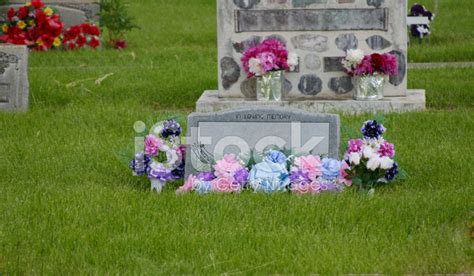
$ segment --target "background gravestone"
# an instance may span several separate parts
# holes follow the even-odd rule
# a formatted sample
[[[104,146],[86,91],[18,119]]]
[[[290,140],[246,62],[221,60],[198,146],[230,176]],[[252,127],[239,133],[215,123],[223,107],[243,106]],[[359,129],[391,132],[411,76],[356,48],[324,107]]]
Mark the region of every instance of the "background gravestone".
[[[65,25],[65,28],[76,25],[86,22],[99,22],[99,17],[100,7],[99,0],[44,0],[42,2],[51,7],[61,16],[61,19]],[[5,21],[6,19],[7,12],[10,7],[17,9],[22,6],[28,1],[24,0],[10,0],[8,4],[0,6],[0,21]]]
[[[407,89],[406,70],[407,43],[406,20],[406,0],[218,0],[218,44],[219,66],[219,98],[241,98],[254,96],[249,90],[252,86],[247,79],[240,61],[244,49],[269,37],[276,37],[286,44],[288,49],[297,53],[300,58],[299,72],[286,73],[289,99],[348,99],[352,97],[353,84],[343,71],[340,62],[346,50],[359,47],[367,53],[380,52],[393,52],[399,60],[399,76],[391,78],[385,90],[385,96],[406,96]]]
[[[240,154],[245,157],[251,156],[249,151],[262,152],[270,146],[275,145],[281,148],[291,149],[293,154],[304,153],[310,153],[339,158],[340,123],[338,115],[324,114],[313,114],[287,108],[263,108],[247,108],[215,113],[192,113],[188,118],[186,174],[188,175],[197,171],[210,170],[206,164],[208,159],[220,160],[225,153]]]
[[[0,44],[0,111],[27,111],[28,107],[29,84],[27,72],[28,66],[28,50],[26,46],[21,46]]]

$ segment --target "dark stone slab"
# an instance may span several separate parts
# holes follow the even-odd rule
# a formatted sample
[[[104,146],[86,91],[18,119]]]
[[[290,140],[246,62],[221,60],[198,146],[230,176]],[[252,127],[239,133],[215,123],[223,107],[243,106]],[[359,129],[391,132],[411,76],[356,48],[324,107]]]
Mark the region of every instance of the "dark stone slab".
[[[338,36],[335,41],[337,47],[341,50],[345,52],[350,49],[357,49],[358,45],[358,41],[357,37],[353,34],[342,34]]]
[[[344,68],[342,64],[342,59],[345,57],[324,57],[324,72],[339,72],[344,71]]]
[[[394,51],[389,52],[397,57],[398,65],[398,74],[395,76],[390,76],[389,81],[392,84],[396,86],[400,85],[404,81],[406,74],[407,69],[406,62],[406,58],[405,54],[399,51],[394,50]]]
[[[285,96],[289,94],[293,88],[293,86],[291,82],[292,81],[289,81],[286,77],[284,81],[283,91]]]
[[[384,0],[367,0],[367,5],[377,7],[375,8],[379,8],[384,2]]]
[[[221,74],[222,82],[224,89],[228,90],[233,84],[237,82],[240,76],[240,68],[236,61],[233,58],[229,57],[225,57],[223,58],[222,58],[220,63],[221,69]]]
[[[391,46],[391,42],[379,35],[374,35],[366,39],[366,41],[369,47],[373,50],[382,50],[387,48]]]
[[[329,83],[328,85],[331,90],[338,94],[343,94],[351,92],[354,88],[353,81],[352,83],[352,78],[348,76],[342,76],[344,77],[335,78],[331,78]]]
[[[243,95],[247,98],[251,98],[255,99],[257,97],[256,92],[256,78],[252,78],[250,79],[244,80],[241,84],[240,88]]]
[[[243,95],[247,98],[256,98],[256,81],[255,77],[250,79],[244,80],[241,84],[240,88]],[[291,82],[286,77],[284,81],[283,92],[285,96],[289,94],[293,88],[293,86]]]
[[[239,155],[243,158],[244,163],[248,162],[252,151],[258,154],[254,156],[257,161],[262,158],[261,153],[272,146],[290,149],[293,155],[312,153],[333,158],[339,158],[340,130],[340,120],[338,115],[328,114],[309,113],[295,109],[272,106],[273,107],[253,107],[236,109],[229,111],[213,113],[193,113],[188,116],[187,134],[186,175],[193,174],[199,171],[211,170],[213,160],[220,160],[225,153],[233,153]]]
[[[300,8],[301,7],[306,7],[312,4],[326,4],[328,0],[293,0],[292,2],[294,7]]]
[[[307,34],[301,34],[303,35],[296,36],[291,39],[292,43],[295,48],[307,51],[311,51],[322,52],[328,50],[328,37],[319,35]]]
[[[254,7],[258,4],[259,4],[260,0],[233,0],[234,4],[238,7],[244,9],[250,9]]]
[[[248,48],[256,46],[260,43],[262,38],[259,36],[252,36],[247,39],[241,42],[235,42],[232,44],[234,49],[237,53],[242,53]]]
[[[303,75],[300,80],[298,87],[299,91],[303,94],[305,95],[309,95],[313,96],[316,95],[322,91],[322,81],[317,75],[311,74],[307,74],[309,75]]]
[[[235,10],[235,24],[236,32],[262,32],[285,31],[331,31],[354,30],[387,30],[388,9],[292,9],[286,10]]]

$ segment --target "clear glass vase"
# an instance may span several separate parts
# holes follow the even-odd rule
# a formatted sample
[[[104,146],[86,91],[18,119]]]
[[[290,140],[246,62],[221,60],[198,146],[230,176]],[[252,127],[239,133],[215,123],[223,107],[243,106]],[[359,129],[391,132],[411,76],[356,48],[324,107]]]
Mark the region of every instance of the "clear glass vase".
[[[284,73],[285,71],[272,71],[264,75],[257,77],[257,101],[281,101],[283,98]]]
[[[380,100],[384,98],[384,88],[387,81],[387,77],[383,75],[370,75],[366,76],[355,76],[355,86],[356,88],[354,94],[354,100],[363,100],[367,101],[374,100]]]

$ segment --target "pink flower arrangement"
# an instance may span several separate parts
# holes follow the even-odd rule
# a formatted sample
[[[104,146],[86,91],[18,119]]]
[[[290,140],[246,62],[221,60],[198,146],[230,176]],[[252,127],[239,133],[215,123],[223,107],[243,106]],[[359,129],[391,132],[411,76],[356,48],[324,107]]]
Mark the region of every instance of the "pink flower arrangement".
[[[194,190],[197,194],[218,193],[231,193],[240,192],[244,187],[248,180],[249,174],[248,170],[234,154],[225,154],[222,160],[217,161],[213,168],[214,168],[214,172],[203,172],[196,176],[190,175],[184,185],[177,190],[178,194],[186,193]]]
[[[364,55],[361,50],[349,50],[346,57],[341,61],[347,73],[351,76],[362,76],[378,74],[388,76],[392,76],[397,74],[398,62],[396,57],[392,54],[388,53],[380,54],[376,53],[369,55]]]
[[[348,145],[348,152],[350,153],[357,152],[361,152],[363,148],[364,144],[363,140],[361,139],[351,139],[353,140],[349,140]]]
[[[284,44],[276,39],[267,39],[260,44],[254,47],[247,48],[242,56],[241,60],[243,67],[249,78],[263,75],[271,71],[288,70],[296,67],[298,63],[298,57],[292,53],[289,54]]]
[[[309,155],[308,156],[304,156],[295,158],[294,165],[295,165],[294,170],[299,170],[305,174],[312,181],[313,181],[318,177],[322,175],[321,165],[322,166],[321,160],[319,156]]]
[[[386,141],[384,141],[384,142],[380,144],[380,147],[378,151],[381,157],[386,157],[393,158],[395,155],[394,145]]]
[[[239,170],[242,169],[242,166],[240,162],[239,162],[234,154],[226,154],[222,160],[217,161],[214,167],[216,177],[223,177],[228,175],[232,175]]]

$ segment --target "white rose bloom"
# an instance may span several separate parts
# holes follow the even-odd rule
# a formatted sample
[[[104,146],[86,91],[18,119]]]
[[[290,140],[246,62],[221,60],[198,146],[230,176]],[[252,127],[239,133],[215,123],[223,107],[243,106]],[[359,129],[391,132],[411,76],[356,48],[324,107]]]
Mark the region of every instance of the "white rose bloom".
[[[364,57],[364,53],[362,50],[358,49],[351,49],[347,51],[347,55],[346,59],[350,62],[355,65],[361,62]]]
[[[260,60],[255,58],[251,58],[249,61],[249,71],[257,76],[259,76],[263,75],[263,69],[261,65]]]
[[[377,156],[373,156],[372,159],[371,157],[367,163],[367,168],[370,170],[374,171],[378,169],[380,167],[381,163],[381,159]]]
[[[361,157],[359,153],[354,152],[349,155],[349,160],[351,164],[356,165],[356,166],[360,164],[360,161]]]
[[[375,153],[374,149],[370,146],[366,146],[363,151],[363,156],[368,159],[370,159],[373,155],[374,157]]]
[[[288,55],[288,61],[287,61],[289,68],[290,66],[290,71],[294,71],[298,65],[299,63],[299,58],[297,54],[293,52],[290,52]]]
[[[391,158],[387,157],[384,157],[380,159],[381,165],[380,163],[380,168],[386,170],[388,170],[392,168],[394,164],[394,162]]]

